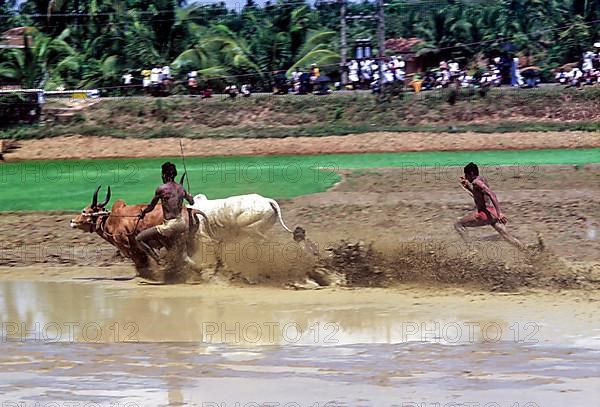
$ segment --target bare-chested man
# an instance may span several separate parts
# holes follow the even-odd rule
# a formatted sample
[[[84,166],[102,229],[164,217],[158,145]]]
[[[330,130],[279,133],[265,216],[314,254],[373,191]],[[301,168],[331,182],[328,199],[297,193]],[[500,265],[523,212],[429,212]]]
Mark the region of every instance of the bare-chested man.
[[[476,212],[467,215],[456,222],[454,226],[456,230],[467,244],[466,231],[466,227],[478,227],[490,225],[508,242],[522,250],[526,247],[506,230],[507,217],[501,211],[498,200],[494,192],[490,188],[487,182],[479,173],[477,165],[471,162],[464,169],[464,177],[460,178],[461,185],[472,194],[476,207]]]
[[[136,240],[141,248],[150,256],[159,262],[159,256],[147,242],[153,240],[166,239],[170,243],[174,243],[186,230],[186,224],[181,214],[184,199],[193,204],[193,197],[185,190],[183,186],[175,182],[175,178],[177,174],[176,166],[173,163],[167,162],[162,165],[162,179],[164,183],[158,187],[152,200],[148,206],[140,213],[139,217],[143,219],[146,214],[152,211],[160,200],[162,204],[163,216],[163,224],[144,230],[136,236]],[[191,261],[185,253],[184,255],[187,263]]]

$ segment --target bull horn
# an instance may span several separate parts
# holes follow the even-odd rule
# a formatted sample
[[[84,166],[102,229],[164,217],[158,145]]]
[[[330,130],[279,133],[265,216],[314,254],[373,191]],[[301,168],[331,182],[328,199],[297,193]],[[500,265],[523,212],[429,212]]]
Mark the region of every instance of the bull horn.
[[[110,199],[111,195],[111,190],[109,185],[108,187],[107,194],[105,200],[99,206],[103,208],[103,207],[107,205]]]
[[[98,205],[97,204],[98,193],[101,187],[102,186],[98,186],[96,190],[93,195],[91,206],[93,208],[94,208]]]

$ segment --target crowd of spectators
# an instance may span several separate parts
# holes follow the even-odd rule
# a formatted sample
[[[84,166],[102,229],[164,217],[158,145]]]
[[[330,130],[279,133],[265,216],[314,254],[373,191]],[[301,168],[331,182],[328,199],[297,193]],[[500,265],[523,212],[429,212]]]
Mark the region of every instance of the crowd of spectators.
[[[380,69],[378,60],[368,58],[360,60],[351,60],[347,67],[349,84],[347,89],[370,89],[375,92],[379,92],[380,83],[386,84],[396,82],[404,82],[406,73],[405,70],[406,64],[402,57],[395,56],[384,60]],[[384,79],[380,82],[380,71]]]
[[[381,61],[370,57],[350,60],[342,70],[340,78],[346,78],[346,85],[342,85],[340,81],[332,83],[330,77],[323,74],[316,64],[304,69],[297,67],[288,74],[284,71],[274,71],[271,76],[271,89],[273,94],[279,95],[291,93],[298,94],[327,94],[331,92],[330,85],[337,89],[360,90],[370,90],[375,93],[379,92],[382,84],[398,83],[402,87],[412,88],[416,92],[450,87],[461,88],[480,88],[505,86],[534,88],[540,84],[540,67],[528,65],[522,66],[518,57],[508,54],[490,60],[487,66],[467,67],[452,59],[440,62],[438,66],[428,69],[422,74],[416,73],[408,74],[405,60],[400,56],[388,57]],[[568,64],[555,71],[554,78],[557,83],[570,87],[600,84],[600,42],[594,44],[594,50],[585,52],[578,63]],[[173,82],[170,66],[165,66],[141,70],[142,84],[144,90],[154,90],[169,91]],[[213,92],[207,82],[200,86],[197,70],[187,72],[187,87],[190,94],[200,95],[204,98],[210,98]],[[256,89],[249,83],[238,84],[231,82],[224,87],[224,93],[233,98],[238,96],[249,97]],[[125,90],[134,85],[135,76],[128,72],[121,77]],[[257,89],[264,91],[264,84]]]
[[[327,94],[331,92],[330,87],[330,78],[326,75],[322,75],[319,67],[315,64],[311,64],[310,68],[304,70],[298,67],[293,70],[289,78],[284,71],[277,71],[273,73],[273,93],[279,95],[291,92],[302,95],[311,93],[318,94]]]
[[[427,70],[423,77],[415,74],[409,84],[416,92],[423,90],[438,89],[453,86],[460,88],[479,88],[498,87],[503,85],[507,85],[515,87],[526,87],[530,88],[537,87],[540,82],[539,74],[540,68],[535,66],[520,67],[519,57],[496,57],[484,68],[470,68],[472,69],[461,68],[459,63],[454,60],[445,61],[441,61],[438,68]]]
[[[141,71],[142,81],[142,85],[144,89],[155,87],[161,87],[166,85],[166,83],[172,80],[170,67],[166,65],[162,67],[154,67],[150,69],[145,69]],[[130,73],[126,73],[122,78],[125,86],[131,85],[133,77]]]
[[[594,43],[594,50],[584,52],[580,63],[574,66],[574,64],[567,64],[567,66],[561,67],[555,75],[555,81],[568,87],[580,87],[586,85],[593,85],[600,84],[600,42]]]

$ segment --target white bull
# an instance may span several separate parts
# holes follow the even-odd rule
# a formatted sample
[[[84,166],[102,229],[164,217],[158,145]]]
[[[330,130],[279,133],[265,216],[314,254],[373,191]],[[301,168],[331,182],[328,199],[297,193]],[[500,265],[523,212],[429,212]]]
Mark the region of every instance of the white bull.
[[[200,224],[198,232],[201,238],[208,239],[217,245],[216,250],[219,264],[222,243],[230,243],[246,238],[265,240],[267,231],[273,227],[278,221],[286,231],[293,235],[294,241],[299,242],[305,240],[305,230],[298,226],[293,231],[286,226],[282,218],[280,207],[275,200],[256,194],[239,195],[226,198],[209,200],[204,194],[194,195],[194,204],[187,207],[202,212],[207,218],[197,214]]]

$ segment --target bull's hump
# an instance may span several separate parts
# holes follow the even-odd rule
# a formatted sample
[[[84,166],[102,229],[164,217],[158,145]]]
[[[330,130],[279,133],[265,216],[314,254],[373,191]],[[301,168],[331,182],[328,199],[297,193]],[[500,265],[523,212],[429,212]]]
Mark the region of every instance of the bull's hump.
[[[112,209],[113,211],[116,210],[120,209],[126,206],[127,206],[124,200],[120,199],[113,204]]]

